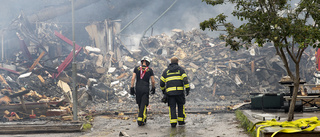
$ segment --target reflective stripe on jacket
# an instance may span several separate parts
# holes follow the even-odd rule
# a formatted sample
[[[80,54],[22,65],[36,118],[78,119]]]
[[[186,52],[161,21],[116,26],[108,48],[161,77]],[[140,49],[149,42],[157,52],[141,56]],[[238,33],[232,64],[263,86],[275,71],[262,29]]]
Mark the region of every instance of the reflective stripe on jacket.
[[[184,70],[177,64],[170,64],[170,66],[165,70],[164,71],[160,79],[160,86],[161,90],[165,90],[168,95],[179,95],[183,94],[184,88],[189,88],[189,84],[187,78],[187,76]]]

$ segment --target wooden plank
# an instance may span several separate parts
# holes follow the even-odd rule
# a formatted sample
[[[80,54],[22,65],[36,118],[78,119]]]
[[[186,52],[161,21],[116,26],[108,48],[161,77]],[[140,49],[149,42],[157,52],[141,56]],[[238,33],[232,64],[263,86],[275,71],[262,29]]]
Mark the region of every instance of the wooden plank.
[[[215,95],[217,84],[218,83],[214,83],[213,91],[212,95],[214,98]]]
[[[320,90],[320,86],[316,85],[318,86],[315,87],[310,88],[313,90]]]
[[[28,72],[31,72],[34,68],[39,62],[44,55],[45,55],[45,51],[44,50],[34,62],[32,66],[30,67]]]
[[[10,85],[9,85],[1,74],[0,75],[0,81],[4,83],[7,87],[5,88],[7,88],[11,91],[9,92],[12,92],[11,89]]]
[[[20,133],[45,132],[70,132],[81,131],[81,128],[83,123],[79,122],[75,123],[69,122],[58,122],[60,123],[54,122],[56,123],[50,122],[26,122],[8,122],[4,123],[1,123],[0,126],[0,134],[16,134]]]
[[[41,75],[36,76],[38,77],[42,84],[45,84],[45,81]]]
[[[26,109],[27,109],[28,117],[30,113],[31,115],[31,110],[34,110],[37,116],[38,115],[45,115],[47,110],[48,108],[49,110],[49,104],[47,103],[25,103]],[[0,115],[4,115],[3,111],[7,110],[11,112],[24,112],[24,109],[22,108],[22,104],[11,104],[7,105],[2,105],[0,108]],[[20,117],[22,117],[21,115]]]
[[[251,62],[251,72],[254,73],[255,71],[254,67],[255,69],[255,64],[254,60],[252,61]]]
[[[1,74],[0,75],[0,81],[6,84],[7,86],[8,84]]]
[[[12,100],[7,96],[3,96],[0,98],[0,102],[6,104],[6,105],[10,103]]]
[[[26,111],[27,113],[27,109],[22,95],[20,95],[19,98],[21,102],[21,105],[25,113]]]
[[[21,75],[19,74],[21,73],[14,70],[9,69],[1,67],[0,68],[0,69],[10,72],[17,75]]]
[[[297,96],[296,99],[299,100],[312,99],[320,99],[320,97],[318,96]],[[283,98],[287,100],[291,100],[293,99],[289,96],[284,96]]]

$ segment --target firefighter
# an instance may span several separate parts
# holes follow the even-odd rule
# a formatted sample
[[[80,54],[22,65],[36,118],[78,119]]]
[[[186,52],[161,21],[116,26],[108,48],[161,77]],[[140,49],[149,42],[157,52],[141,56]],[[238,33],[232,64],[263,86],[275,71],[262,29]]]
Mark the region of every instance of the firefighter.
[[[176,57],[172,57],[171,60],[171,64],[169,64],[168,68],[163,71],[160,82],[160,87],[165,97],[161,100],[164,102],[168,102],[169,110],[169,114],[171,127],[176,127],[177,123],[180,125],[184,125],[185,123],[185,119],[186,117],[184,103],[185,105],[185,94],[187,97],[189,94],[190,88],[188,82],[187,76],[184,70],[178,64],[178,58]],[[177,118],[176,111],[176,106],[178,106],[178,116]],[[186,93],[186,95],[184,92],[185,89]]]
[[[130,95],[136,95],[136,103],[138,104],[139,110],[137,122],[139,126],[145,125],[145,124],[147,120],[147,107],[149,103],[149,90],[153,95],[155,92],[155,83],[153,70],[149,67],[151,60],[149,57],[145,56],[141,59],[141,65],[137,67],[135,67],[133,73],[131,81]],[[150,83],[150,80],[151,79],[152,88],[151,91],[149,87]],[[135,79],[136,81],[136,85],[134,88]]]

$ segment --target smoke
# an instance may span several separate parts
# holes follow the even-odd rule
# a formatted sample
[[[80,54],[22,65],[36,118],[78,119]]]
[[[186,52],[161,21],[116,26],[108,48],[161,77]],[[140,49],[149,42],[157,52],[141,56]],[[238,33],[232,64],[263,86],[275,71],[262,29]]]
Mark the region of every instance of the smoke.
[[[205,3],[200,0],[179,0],[153,27],[153,35],[158,35],[162,33],[167,33],[165,34],[170,35],[172,29],[181,29],[186,31],[190,31],[194,28],[199,28],[199,23],[205,20],[215,16],[222,12],[223,13],[230,14],[232,10],[230,10],[231,7],[226,8],[220,7],[214,7]],[[120,16],[124,24],[134,17],[140,12],[144,13],[123,33],[131,33],[129,32],[141,33],[167,9],[173,2],[173,0],[163,0],[159,1],[155,0],[150,0],[146,6],[137,8],[133,8],[132,12],[126,12],[129,14],[123,14]],[[150,29],[146,35],[151,35]],[[147,4],[142,1],[139,5],[142,3]]]
[[[76,37],[76,41],[82,40],[89,37],[84,27],[95,21],[102,21],[106,19],[121,20],[122,27],[128,23],[142,11],[142,15],[138,18],[126,29],[121,33],[127,35],[141,35],[147,28],[150,25],[175,1],[173,0],[100,0],[100,1],[83,8],[75,11],[76,34],[81,36]],[[170,36],[172,29],[181,29],[185,31],[189,31],[195,28],[199,29],[199,23],[210,18],[214,17],[219,14],[223,13],[229,16],[233,9],[232,5],[214,6],[208,5],[200,0],[178,0],[176,4],[157,22],[147,31],[146,36],[157,35],[164,33]],[[71,4],[70,0],[29,0],[25,1],[17,0],[12,0],[8,1],[1,1],[0,8],[1,15],[0,18],[0,30],[10,25],[11,21],[14,19],[23,11],[26,16],[34,14],[47,7],[52,7],[64,4]],[[49,20],[46,22],[54,22],[63,25],[71,30],[71,12]],[[214,32],[206,31],[209,35],[218,36],[219,32]],[[227,21],[233,21],[232,19]],[[234,20],[235,23],[238,20]],[[64,24],[60,23],[64,22]]]
[[[129,34],[140,34],[144,32],[146,28],[172,4],[175,0],[101,0],[98,2],[90,5],[75,12],[75,18],[76,22],[80,22],[88,24],[95,21],[102,21],[106,19],[118,19],[122,20],[122,26],[124,26],[132,20],[137,15],[142,11],[142,15],[126,29],[122,33]],[[231,13],[234,9],[234,6],[230,4],[212,7],[201,0],[178,0],[176,4],[152,27],[153,35],[158,35],[162,33],[169,35],[172,29],[181,29],[187,31],[191,30],[194,28],[199,28],[199,23],[207,19],[214,17],[219,14],[222,13],[229,16],[228,20],[236,24],[236,25],[241,23],[236,19],[232,18]],[[6,1],[2,0],[0,6],[0,10],[1,14],[0,19],[0,29],[2,29],[10,24],[13,19],[17,17],[22,10],[26,15],[30,15],[36,13],[42,9],[52,6],[52,7],[64,4],[71,4],[70,0],[27,0],[23,1],[19,0],[14,0]],[[54,22],[71,22],[71,12],[51,20]],[[213,35],[220,32],[207,32]],[[147,33],[147,35],[151,35],[151,28]],[[292,3],[296,3],[298,0],[293,0]]]

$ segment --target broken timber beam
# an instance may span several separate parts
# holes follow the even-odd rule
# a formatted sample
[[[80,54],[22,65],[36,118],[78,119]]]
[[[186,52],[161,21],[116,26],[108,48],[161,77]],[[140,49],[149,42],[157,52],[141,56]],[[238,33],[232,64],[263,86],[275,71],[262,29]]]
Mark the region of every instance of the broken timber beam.
[[[42,84],[45,84],[45,81],[41,75],[36,76],[38,77]]]
[[[45,51],[43,51],[40,55],[36,60],[37,61],[34,61],[33,65],[30,67],[28,72],[31,72],[34,68],[39,62],[41,58],[45,55]]]
[[[64,61],[59,65],[57,70],[58,72],[59,73],[54,73],[52,74],[53,78],[57,78],[64,69],[70,64],[73,59],[73,51],[71,51]],[[73,42],[61,34],[56,31],[55,30],[55,35],[70,45],[73,45]],[[75,44],[75,50],[76,48],[75,55],[76,57],[82,49],[82,47],[78,46],[80,45]]]
[[[16,71],[9,69],[1,67],[0,68],[0,69],[5,70],[12,73],[19,75],[20,75],[20,73]]]
[[[22,95],[19,96],[19,97],[21,104],[22,107],[25,112],[27,112],[27,109],[25,104],[24,99]]]
[[[7,85],[9,85],[6,81],[0,73],[0,81]]]
[[[8,89],[12,92],[11,89],[10,85],[9,85],[2,75],[0,73],[0,81],[4,83],[5,85],[5,87],[6,85]]]

